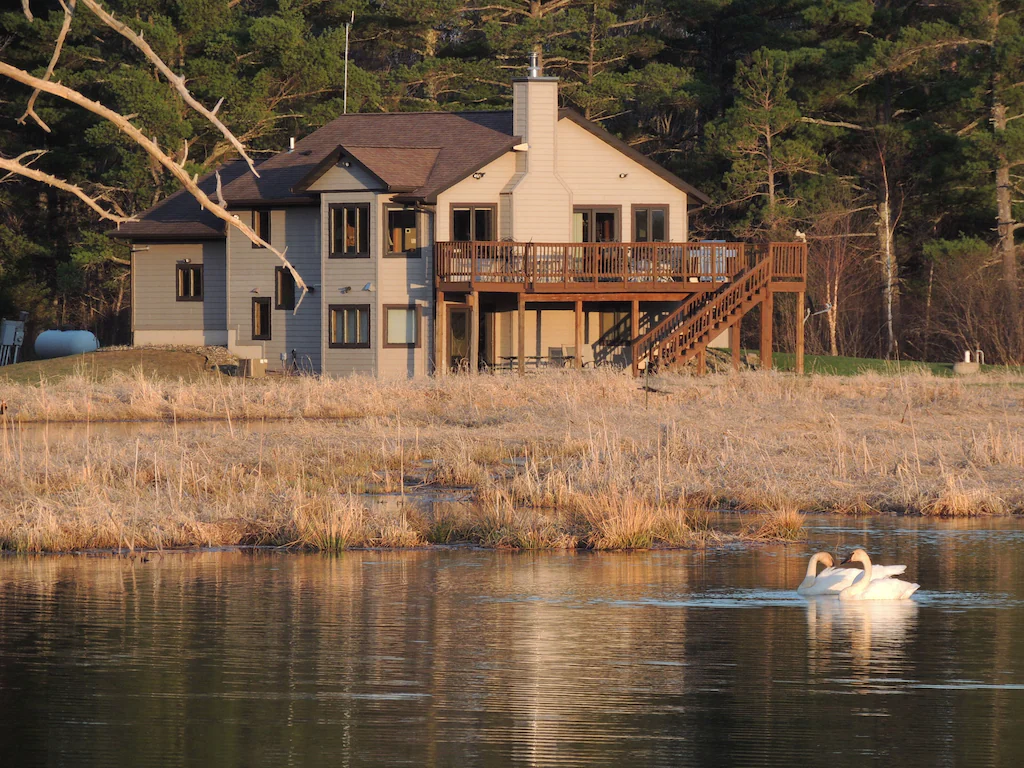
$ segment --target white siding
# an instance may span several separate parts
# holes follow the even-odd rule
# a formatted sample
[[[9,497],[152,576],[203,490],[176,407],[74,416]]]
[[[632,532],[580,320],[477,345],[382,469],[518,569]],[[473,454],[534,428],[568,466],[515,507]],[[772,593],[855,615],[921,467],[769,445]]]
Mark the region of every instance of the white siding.
[[[674,186],[570,120],[564,119],[558,122],[558,173],[572,191],[572,206],[622,206],[621,241],[632,242],[631,205],[669,205],[669,241],[674,242],[685,242],[687,237],[686,194]]]

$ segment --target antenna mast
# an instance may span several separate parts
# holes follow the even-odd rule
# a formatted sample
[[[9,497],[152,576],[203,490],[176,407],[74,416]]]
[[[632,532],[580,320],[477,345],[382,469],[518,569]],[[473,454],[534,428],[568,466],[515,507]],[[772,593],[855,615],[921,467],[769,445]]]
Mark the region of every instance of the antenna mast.
[[[345,24],[345,50],[344,73],[343,108],[343,114],[347,114],[348,78],[349,52],[349,45],[350,31],[351,27],[354,22],[354,9],[351,15],[350,22]]]

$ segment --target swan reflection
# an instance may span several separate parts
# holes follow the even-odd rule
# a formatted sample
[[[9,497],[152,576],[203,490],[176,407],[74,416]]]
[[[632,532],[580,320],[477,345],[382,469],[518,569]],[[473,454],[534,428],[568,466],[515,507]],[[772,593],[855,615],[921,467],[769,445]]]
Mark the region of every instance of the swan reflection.
[[[879,601],[845,602],[832,598],[808,598],[807,613],[808,647],[809,663],[812,670],[851,678],[855,685],[877,685],[879,677],[901,673],[907,664],[906,647],[917,625],[918,604],[912,601]]]

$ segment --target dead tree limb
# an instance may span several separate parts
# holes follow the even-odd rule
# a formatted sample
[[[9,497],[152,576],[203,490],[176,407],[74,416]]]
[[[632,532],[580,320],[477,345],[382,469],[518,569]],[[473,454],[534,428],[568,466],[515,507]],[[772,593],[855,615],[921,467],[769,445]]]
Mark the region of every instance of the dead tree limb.
[[[143,38],[144,37],[116,18],[95,0],[81,0],[103,23],[120,34],[141,51],[175,89],[187,105],[203,116],[216,127],[247,163],[253,174],[259,176],[254,163],[241,142],[216,115],[222,99],[212,111],[200,103],[187,88],[184,77],[177,74],[167,65]]]
[[[122,115],[68,87],[39,78],[0,60],[0,75],[58,97],[75,104],[110,122],[140,146],[160,165],[170,172],[192,195],[206,209],[230,226],[235,228],[254,244],[267,249],[278,257],[289,271],[302,291],[302,296],[296,306],[296,311],[310,289],[285,254],[287,249],[280,251],[264,240],[237,216],[232,214],[223,206],[212,200],[189,175],[186,170],[167,155],[154,140],[149,138],[137,127]]]
[[[72,23],[76,0],[68,0],[67,4],[62,0],[60,4],[64,12],[64,19],[49,63],[43,79],[48,80],[52,77],[53,73]],[[50,128],[38,115],[33,108],[40,92],[37,88],[30,96],[26,109],[23,115],[16,120],[23,126],[30,117],[47,133],[51,132]],[[29,0],[23,0],[23,6],[29,21],[33,21],[28,5]]]
[[[52,175],[26,165],[21,162],[29,157],[36,158],[43,154],[45,150],[34,150],[22,154],[13,159],[0,156],[0,169],[6,170],[10,174],[16,174],[51,186],[69,193],[77,197],[102,218],[118,223],[133,221],[136,219],[107,211],[99,204],[96,199],[90,196],[82,189],[76,185]]]

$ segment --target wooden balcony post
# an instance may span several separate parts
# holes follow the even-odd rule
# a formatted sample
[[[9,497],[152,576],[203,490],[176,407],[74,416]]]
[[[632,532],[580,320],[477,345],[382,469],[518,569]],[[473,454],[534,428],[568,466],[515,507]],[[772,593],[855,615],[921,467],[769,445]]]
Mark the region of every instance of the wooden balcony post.
[[[770,370],[772,365],[773,321],[773,294],[768,287],[761,303],[761,324],[760,347],[760,365],[763,370]]]
[[[639,372],[639,362],[635,343],[639,335],[639,301],[634,299],[631,303],[631,317],[630,332],[632,353],[631,354],[631,364],[634,377],[638,376]]]
[[[701,348],[697,353],[696,361],[697,365],[697,375],[702,376],[707,373],[707,361],[706,357],[707,355],[706,348]]]
[[[471,284],[477,280],[477,246],[476,242],[471,242],[469,246],[471,250],[471,259],[470,280]]]
[[[563,245],[562,250],[562,258],[563,262],[562,279],[563,285],[567,287],[569,280],[569,248],[567,245]]]
[[[801,376],[804,372],[805,327],[804,326],[805,304],[805,292],[801,291],[797,293],[796,310],[796,328],[795,361],[796,373]]]
[[[434,371],[436,376],[443,377],[448,373],[448,366],[445,360],[445,338],[447,315],[447,304],[443,291],[436,292],[434,336]]]
[[[742,315],[740,315],[735,322],[729,329],[729,341],[730,347],[732,368],[734,372],[740,371],[741,355],[741,335]]]
[[[517,315],[518,334],[517,343],[517,348],[518,370],[520,375],[525,375],[525,294],[518,294]]]
[[[469,312],[469,367],[471,373],[477,373],[479,368],[479,341],[480,307],[479,293],[476,291],[471,291],[468,296]]]
[[[578,369],[582,368],[583,323],[582,308],[582,301],[578,299],[575,303],[575,350],[574,367]]]

